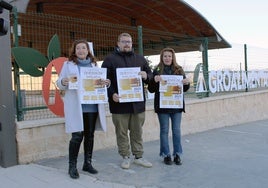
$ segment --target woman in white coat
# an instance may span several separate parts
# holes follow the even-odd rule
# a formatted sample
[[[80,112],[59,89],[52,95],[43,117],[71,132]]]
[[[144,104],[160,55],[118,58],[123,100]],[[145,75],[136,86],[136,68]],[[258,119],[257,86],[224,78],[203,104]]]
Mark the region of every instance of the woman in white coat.
[[[80,78],[80,67],[86,67],[91,68],[97,66],[96,60],[90,51],[89,45],[86,40],[76,40],[72,45],[70,52],[69,60],[65,62],[62,68],[61,72],[57,81],[57,85],[60,90],[66,91],[63,98],[64,102],[65,126],[67,133],[72,133],[71,139],[69,143],[69,168],[68,172],[71,178],[75,179],[79,178],[79,174],[77,168],[77,159],[81,142],[84,138],[84,162],[82,170],[94,174],[99,173],[92,165],[92,157],[94,142],[94,133],[97,126],[101,126],[102,130],[106,130],[106,120],[105,109],[104,104],[81,104],[80,99],[79,91],[79,87],[75,88],[70,86],[72,81],[79,82]],[[106,86],[110,86],[110,80],[106,79],[107,80],[101,80],[101,84]]]

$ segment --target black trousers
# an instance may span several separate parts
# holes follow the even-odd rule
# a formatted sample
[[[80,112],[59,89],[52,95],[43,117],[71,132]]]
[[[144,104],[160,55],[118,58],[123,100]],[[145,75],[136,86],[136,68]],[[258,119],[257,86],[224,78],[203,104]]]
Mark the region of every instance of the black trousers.
[[[86,112],[88,113],[83,113],[83,117],[84,131],[80,132],[76,132],[72,133],[72,137],[69,144],[76,148],[71,151],[75,151],[74,157],[75,155],[77,159],[77,157],[79,152],[80,145],[84,138],[84,145],[85,161],[91,160],[92,156],[93,149],[94,145],[94,136],[96,121],[98,115],[97,111],[96,113],[92,113]]]

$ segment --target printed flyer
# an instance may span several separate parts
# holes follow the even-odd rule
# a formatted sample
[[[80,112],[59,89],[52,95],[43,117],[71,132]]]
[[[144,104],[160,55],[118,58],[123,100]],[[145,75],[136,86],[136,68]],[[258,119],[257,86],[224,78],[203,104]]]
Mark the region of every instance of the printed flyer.
[[[139,75],[140,69],[140,67],[135,67],[131,68],[118,68],[116,69],[117,73],[117,82],[118,86],[119,102],[121,103],[125,102],[129,102],[144,101],[143,88],[141,75]]]
[[[106,68],[89,68],[81,67],[80,70],[80,75],[81,79],[80,86],[81,90],[80,91],[81,104],[93,104],[108,103],[107,88],[105,85],[101,85],[101,80],[103,80],[107,79],[107,72]]]
[[[182,82],[183,76],[179,75],[161,75],[162,80],[161,81],[159,85],[160,99],[160,108],[183,108],[183,84]]]
[[[78,76],[75,74],[71,74],[68,79],[69,79],[68,89],[78,89]]]

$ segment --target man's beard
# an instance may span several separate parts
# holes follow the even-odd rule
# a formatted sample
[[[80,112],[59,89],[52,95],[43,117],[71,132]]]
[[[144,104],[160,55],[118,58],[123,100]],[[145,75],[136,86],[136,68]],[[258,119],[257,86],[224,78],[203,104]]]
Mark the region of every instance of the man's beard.
[[[123,48],[123,52],[130,52],[132,50],[129,46],[128,48]]]

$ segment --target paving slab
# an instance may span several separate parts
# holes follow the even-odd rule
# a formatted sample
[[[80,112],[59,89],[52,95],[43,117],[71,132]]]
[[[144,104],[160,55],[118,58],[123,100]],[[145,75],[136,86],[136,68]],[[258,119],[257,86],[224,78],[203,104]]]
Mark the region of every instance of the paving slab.
[[[189,135],[182,136],[182,142],[184,153],[182,158],[183,162],[182,166],[172,165],[165,165],[159,155],[159,140],[144,143],[144,157],[154,164],[152,168],[146,168],[132,164],[129,170],[124,170],[120,168],[121,158],[118,153],[117,147],[94,151],[93,158],[93,165],[100,173],[93,175],[82,171],[83,154],[80,154],[78,160],[78,169],[80,174],[80,178],[76,180],[70,179],[67,173],[68,167],[68,157],[66,156],[38,161],[34,163],[26,165],[19,165],[7,168],[0,168],[0,187],[17,188],[35,187],[42,188],[52,187],[78,188],[82,187],[113,188],[164,188],[168,187],[197,188],[260,188],[268,186],[268,120],[262,120],[233,126],[216,129]],[[172,147],[172,142],[170,138],[170,144]]]

